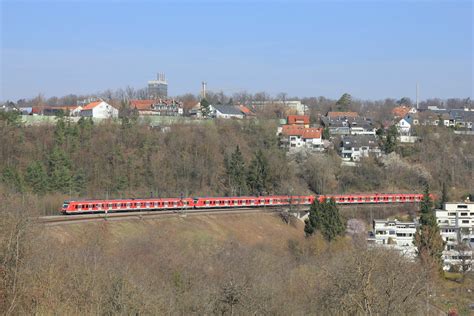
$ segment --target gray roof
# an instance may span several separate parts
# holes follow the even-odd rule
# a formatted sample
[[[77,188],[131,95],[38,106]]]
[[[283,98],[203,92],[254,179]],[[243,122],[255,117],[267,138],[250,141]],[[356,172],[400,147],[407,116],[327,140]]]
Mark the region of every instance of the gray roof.
[[[473,121],[474,119],[474,111],[466,111],[462,109],[454,109],[450,111],[450,117],[458,121]]]
[[[350,135],[346,136],[343,136],[341,142],[342,147],[346,149],[357,148],[364,146],[372,148],[378,147],[378,143],[376,137],[373,135]]]
[[[350,127],[355,126],[362,127],[368,129],[373,129],[374,127],[371,120],[369,119],[361,118],[357,118],[331,119],[326,117],[322,117],[321,119],[322,123],[325,127]]]
[[[230,115],[243,115],[243,113],[237,107],[228,105],[213,105],[217,112],[218,111],[223,114]]]

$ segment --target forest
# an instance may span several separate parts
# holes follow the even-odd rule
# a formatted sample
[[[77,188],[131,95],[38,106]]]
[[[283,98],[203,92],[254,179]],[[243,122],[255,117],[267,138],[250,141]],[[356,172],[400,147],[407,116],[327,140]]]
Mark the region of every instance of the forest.
[[[256,194],[326,194],[348,192],[421,192],[427,182],[433,191],[439,193],[444,184],[453,200],[465,197],[474,186],[473,160],[474,148],[469,136],[455,135],[448,129],[433,127],[422,127],[418,133],[423,141],[410,145],[397,145],[394,152],[380,159],[367,158],[357,167],[342,166],[335,149],[323,154],[303,155],[288,155],[279,146],[276,134],[277,121],[269,119],[243,120],[206,120],[198,124],[175,124],[165,128],[154,128],[141,124],[136,119],[124,117],[119,122],[107,121],[98,124],[82,117],[76,125],[65,117],[59,117],[54,125],[23,126],[19,120],[4,115],[0,120],[0,187],[2,194],[17,195],[38,200],[37,212],[41,214],[54,214],[64,199],[86,198],[212,196]]]

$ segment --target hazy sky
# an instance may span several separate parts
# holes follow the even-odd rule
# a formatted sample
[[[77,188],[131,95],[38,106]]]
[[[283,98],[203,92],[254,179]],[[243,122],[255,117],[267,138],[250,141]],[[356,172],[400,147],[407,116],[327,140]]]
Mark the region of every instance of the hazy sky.
[[[471,1],[350,1],[223,1],[128,2],[120,1],[1,1],[1,100],[32,97],[42,92],[46,96],[87,93],[130,86],[137,88],[146,86],[147,80],[154,79],[156,72],[165,72],[169,83],[169,94],[198,93],[203,80],[208,81],[208,89],[231,93],[244,90],[251,92],[265,91],[272,94],[284,92],[291,96],[318,96],[337,97],[347,91],[356,98],[373,99],[408,96],[414,99],[416,81],[420,86],[420,98],[473,97],[473,6]]]

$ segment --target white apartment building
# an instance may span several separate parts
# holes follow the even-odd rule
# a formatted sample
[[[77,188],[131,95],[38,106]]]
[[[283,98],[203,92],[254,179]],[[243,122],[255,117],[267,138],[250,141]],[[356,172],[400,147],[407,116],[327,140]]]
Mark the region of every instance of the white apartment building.
[[[443,210],[436,210],[436,216],[441,233],[441,235],[446,244],[445,250],[443,253],[443,261],[444,259],[446,269],[453,265],[460,265],[464,259],[464,261],[469,260],[473,263],[474,235],[474,203],[445,203]],[[458,249],[458,245],[461,243],[470,247],[461,252]]]
[[[450,203],[444,204],[444,209],[435,211],[436,216],[441,236],[446,245],[443,253],[444,269],[447,270],[452,266],[457,266],[468,263],[474,266],[474,203]],[[416,248],[412,241],[419,225],[417,221],[409,222],[400,222],[396,220],[374,220],[373,225],[373,231],[367,242],[398,250],[408,257],[413,258],[416,256]],[[465,250],[459,251],[459,245],[463,245]]]
[[[403,222],[396,220],[373,220],[373,234],[369,239],[370,242],[376,245],[380,245],[400,251],[403,255],[409,258],[414,258],[416,255],[416,248],[413,243],[413,239],[419,222]]]

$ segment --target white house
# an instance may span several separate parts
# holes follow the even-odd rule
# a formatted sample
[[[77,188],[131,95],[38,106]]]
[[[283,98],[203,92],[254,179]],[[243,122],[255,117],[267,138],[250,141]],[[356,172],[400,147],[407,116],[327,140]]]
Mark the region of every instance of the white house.
[[[277,133],[280,137],[280,143],[282,147],[287,148],[291,151],[297,149],[303,148],[308,149],[315,151],[323,151],[324,149],[322,137],[322,132],[321,128],[310,128],[303,125],[283,125],[278,131]]]
[[[107,103],[103,101],[96,101],[90,103],[83,107],[83,108],[80,113],[80,116],[84,117],[103,118],[103,119],[110,118],[117,118],[118,116],[118,110]]]
[[[411,115],[407,115],[401,119],[396,125],[396,127],[400,135],[410,135],[411,133],[411,129],[414,123],[413,121],[413,117]]]
[[[349,135],[347,136],[343,136],[341,141],[340,148],[340,153],[342,160],[347,161],[358,161],[362,158],[367,157],[373,155],[377,157],[381,155],[381,150],[379,147],[376,137],[373,135]]]

